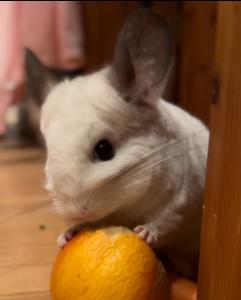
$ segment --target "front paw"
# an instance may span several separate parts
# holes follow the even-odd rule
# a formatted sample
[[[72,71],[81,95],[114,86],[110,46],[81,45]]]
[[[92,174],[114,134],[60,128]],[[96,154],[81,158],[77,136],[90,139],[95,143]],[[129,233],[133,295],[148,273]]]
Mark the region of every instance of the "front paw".
[[[57,243],[60,248],[64,248],[67,244],[81,229],[76,227],[72,228],[71,228],[65,232],[61,233],[58,237],[57,239]]]
[[[147,224],[143,225],[140,225],[136,227],[135,227],[133,231],[138,234],[138,236],[148,244],[152,246],[154,246],[157,244],[159,236],[159,232],[157,227],[155,225],[151,224]]]

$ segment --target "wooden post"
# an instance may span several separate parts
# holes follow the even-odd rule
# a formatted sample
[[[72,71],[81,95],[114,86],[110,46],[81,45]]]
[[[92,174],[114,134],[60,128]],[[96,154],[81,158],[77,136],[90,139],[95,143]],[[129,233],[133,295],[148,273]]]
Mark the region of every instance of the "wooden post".
[[[241,299],[241,1],[218,1],[218,8],[217,35],[217,43],[215,59],[215,69],[216,77],[214,86],[215,90],[211,112],[211,135],[208,165],[206,192],[203,210],[203,222],[198,295],[198,300],[236,300]]]
[[[178,103],[184,108],[203,120],[207,124],[209,124],[210,94],[211,84],[212,68],[215,42],[214,41],[216,24],[216,1],[183,1],[182,11],[181,32],[180,57],[179,84],[179,99]]]
[[[86,33],[86,37],[87,55],[88,59],[87,68],[88,71],[94,71],[102,67],[110,61],[112,57],[114,48],[117,38],[119,32],[128,14],[138,7],[138,1],[83,1],[83,8],[84,26]]]

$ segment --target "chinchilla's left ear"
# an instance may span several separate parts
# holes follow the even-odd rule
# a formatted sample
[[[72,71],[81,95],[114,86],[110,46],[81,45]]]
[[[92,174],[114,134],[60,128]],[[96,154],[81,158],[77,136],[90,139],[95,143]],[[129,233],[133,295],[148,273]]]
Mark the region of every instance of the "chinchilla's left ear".
[[[25,49],[25,65],[28,88],[30,91],[32,96],[33,96],[35,101],[40,105],[42,104],[45,98],[49,91],[54,85],[58,83],[58,79],[50,68],[43,65],[37,57],[31,50],[27,49]]]
[[[165,86],[174,58],[174,42],[167,23],[160,15],[148,9],[139,9],[130,15],[127,19],[120,33],[117,43],[113,60],[110,71],[110,77],[114,85],[126,100],[140,105],[154,103],[160,96]]]

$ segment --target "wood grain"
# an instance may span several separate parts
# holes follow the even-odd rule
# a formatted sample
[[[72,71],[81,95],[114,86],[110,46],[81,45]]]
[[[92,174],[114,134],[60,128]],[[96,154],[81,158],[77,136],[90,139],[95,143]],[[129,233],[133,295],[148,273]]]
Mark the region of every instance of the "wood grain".
[[[86,34],[86,40],[88,60],[87,69],[89,71],[93,71],[102,67],[110,61],[113,55],[114,48],[118,34],[124,21],[128,14],[138,6],[138,1],[83,1],[83,11],[84,23]]]
[[[43,189],[44,178],[43,173],[43,159],[44,155],[39,149],[12,149],[14,150],[0,149],[0,226],[1,230],[0,249],[0,300],[45,300],[49,299],[49,279],[52,263],[58,251],[56,244],[56,237],[67,225],[62,220],[54,211],[49,198]]]
[[[181,26],[180,64],[179,77],[179,104],[184,108],[201,119],[207,124],[209,123],[209,115],[211,96],[212,73],[215,43],[215,31],[216,27],[215,23],[216,17],[216,1],[184,1],[183,8]]]
[[[241,141],[240,137],[241,121],[241,46],[240,38],[241,36],[241,2],[230,1],[232,2],[218,1],[218,8],[217,39],[217,46],[215,54],[215,71],[219,88],[219,96],[216,103],[212,105],[211,116],[211,137],[208,164],[207,184],[206,189],[205,201],[203,209],[203,222],[200,265],[198,296],[198,300],[214,300],[241,299],[241,192],[240,188],[241,168]]]

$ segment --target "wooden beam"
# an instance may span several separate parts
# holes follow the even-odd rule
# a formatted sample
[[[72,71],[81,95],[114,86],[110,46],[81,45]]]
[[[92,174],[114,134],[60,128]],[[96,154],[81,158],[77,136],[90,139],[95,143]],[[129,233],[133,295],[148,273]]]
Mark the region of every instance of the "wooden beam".
[[[214,300],[241,299],[241,186],[240,182],[241,178],[241,1],[218,1],[218,8],[217,37],[217,45],[215,57],[216,89],[214,101],[211,111],[211,135],[208,165],[206,192],[203,210],[203,222],[200,267],[199,277],[198,300]]]
[[[137,1],[83,1],[83,9],[84,27],[86,34],[86,42],[88,63],[87,64],[87,71],[93,71],[102,67],[110,61],[112,57],[117,37],[125,19],[129,13],[139,6]]]
[[[182,11],[181,34],[180,54],[179,63],[180,67],[179,74],[179,91],[178,104],[201,119],[207,124],[209,123],[209,115],[211,88],[211,81],[213,62],[213,58],[215,42],[216,14],[216,1],[183,1]]]

